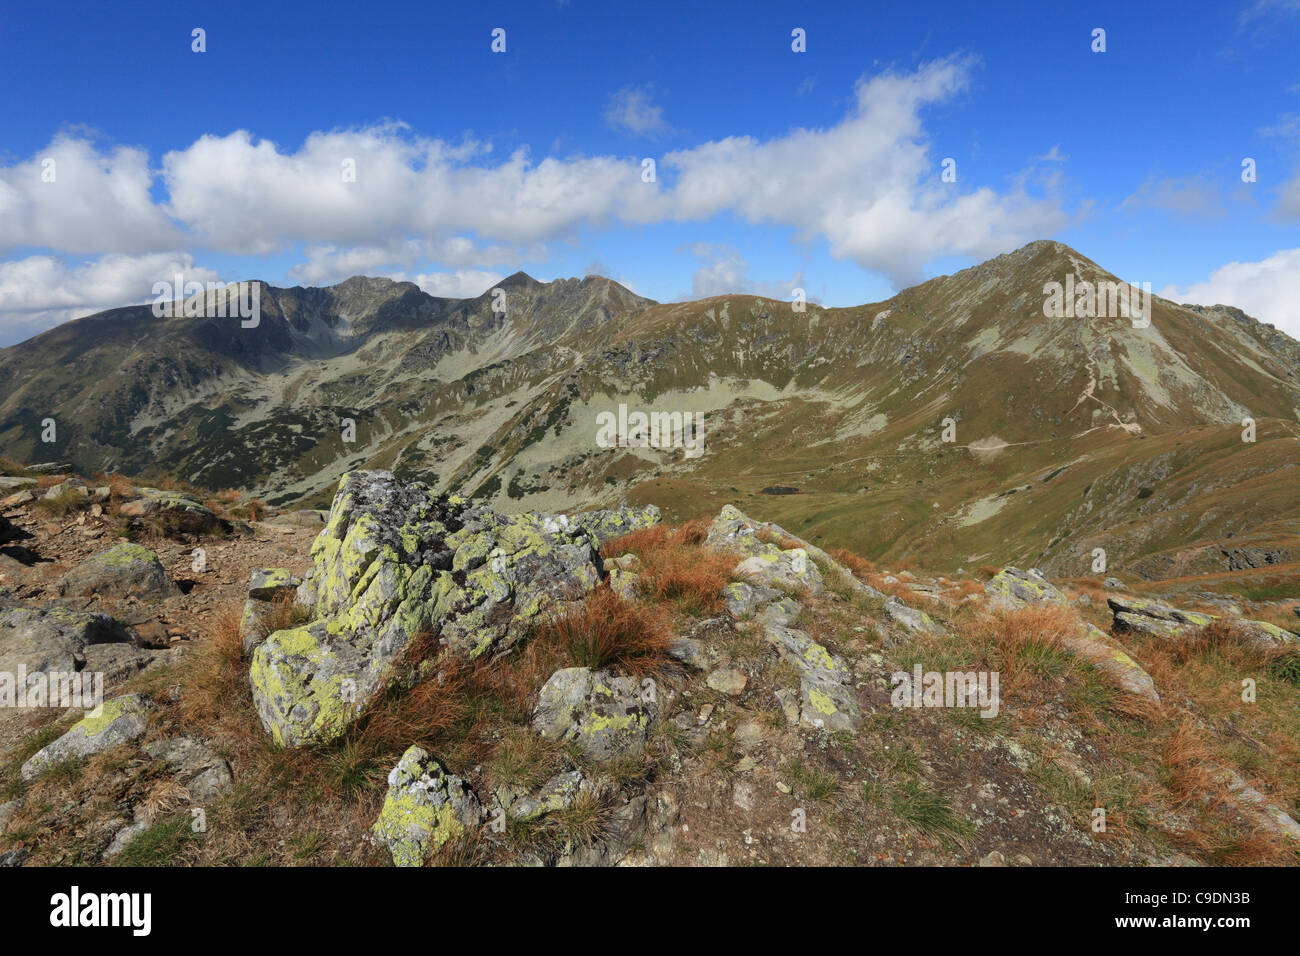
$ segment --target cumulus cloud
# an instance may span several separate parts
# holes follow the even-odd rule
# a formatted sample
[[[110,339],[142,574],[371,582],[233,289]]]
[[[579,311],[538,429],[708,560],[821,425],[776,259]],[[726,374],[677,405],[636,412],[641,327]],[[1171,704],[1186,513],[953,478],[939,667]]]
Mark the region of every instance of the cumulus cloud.
[[[535,159],[524,149],[498,158],[488,144],[471,140],[455,143],[416,136],[402,123],[313,133],[294,151],[241,130],[223,136],[205,135],[186,148],[166,152],[156,173],[139,150],[97,151],[89,142],[61,136],[49,148],[67,160],[59,165],[59,190],[41,193],[38,157],[0,172],[0,248],[42,247],[61,252],[114,254],[187,248],[242,255],[268,255],[305,245],[305,260],[290,271],[291,279],[306,283],[332,282],[358,272],[426,271],[444,289],[458,277],[519,263],[522,250],[577,237],[581,230],[611,226],[704,221],[720,215],[792,229],[799,241],[825,239],[832,255],[888,276],[896,287],[919,281],[928,262],[953,255],[986,258],[1057,230],[1068,221],[1056,197],[1031,195],[1024,175],[1000,190],[942,182],[923,127],[922,112],[966,90],[974,60],[948,57],[906,73],[890,72],[858,81],[852,106],[840,122],[826,128],[798,129],[774,138],[727,137],[660,156],[658,182],[642,182],[640,157],[598,156]],[[646,132],[664,121],[647,97],[616,97],[618,121]],[[160,175],[166,196],[156,203],[149,196],[150,184]]]
[[[653,104],[649,86],[645,87],[626,87],[611,96],[605,111],[606,122],[611,128],[640,135],[656,135],[668,132],[670,128],[663,118],[662,108]]]
[[[1262,321],[1270,322],[1293,338],[1300,339],[1300,248],[1280,251],[1258,262],[1231,262],[1213,271],[1207,279],[1184,288],[1168,286],[1157,294],[1174,301],[1206,305],[1223,304],[1231,305]]]
[[[187,253],[156,253],[137,256],[110,254],[89,262],[71,265],[51,256],[42,254],[0,264],[0,345],[13,344],[69,320],[125,305],[151,302],[154,298],[153,287],[156,282],[172,282],[177,273],[182,273],[186,281],[210,282],[220,279],[213,270],[196,266],[194,257]]]
[[[922,107],[945,100],[966,88],[973,62],[966,58],[950,58],[925,65],[911,74],[887,73],[858,83],[854,108],[842,122],[828,129],[798,130],[764,143],[751,137],[734,137],[667,154],[663,163],[679,173],[669,201],[675,219],[705,219],[726,211],[749,222],[793,226],[802,239],[825,238],[833,255],[887,275],[896,287],[921,280],[925,264],[944,255],[990,256],[1062,228],[1067,219],[1056,200],[1032,198],[1020,184],[1001,195],[986,186],[963,194],[955,184],[942,184],[922,131]]]
[[[149,168],[147,154],[141,150],[123,147],[100,153],[91,141],[65,133],[57,135],[43,151],[11,167],[0,167],[0,252],[30,247],[45,247],[78,254],[106,252],[135,253],[176,247],[181,241],[180,232],[151,198],[150,191],[155,175]]]
[[[506,276],[489,271],[463,269],[451,272],[423,274],[416,276],[412,279],[423,291],[435,297],[454,298],[465,298],[476,297],[490,290]]]
[[[732,293],[745,293],[783,300],[791,300],[794,287],[800,287],[803,281],[803,273],[797,273],[789,282],[768,282],[751,279],[749,275],[749,264],[737,250],[724,244],[696,243],[689,247],[689,251],[699,260],[701,266],[693,273],[691,294],[680,298],[704,298]]]

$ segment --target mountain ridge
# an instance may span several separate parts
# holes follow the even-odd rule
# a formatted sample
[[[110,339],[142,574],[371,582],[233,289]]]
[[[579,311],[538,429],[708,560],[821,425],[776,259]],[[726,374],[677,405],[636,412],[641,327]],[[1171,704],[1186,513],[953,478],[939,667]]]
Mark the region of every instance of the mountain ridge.
[[[1233,494],[1229,488],[1300,465],[1292,445],[1300,410],[1300,343],[1231,307],[1187,307],[1151,295],[1149,329],[1121,316],[1075,319],[1045,317],[1045,284],[1073,274],[1081,281],[1119,280],[1062,242],[1043,240],[904,290],[881,302],[834,308],[739,294],[675,303],[655,303],[600,275],[539,282],[519,271],[473,299],[437,299],[408,282],[356,275],[328,287],[263,288],[261,322],[251,330],[230,319],[155,319],[146,305],[80,319],[0,352],[0,373],[19,385],[0,402],[0,448],[16,459],[53,457],[36,439],[47,416],[60,423],[56,453],[85,469],[155,470],[203,486],[232,486],[284,502],[322,503],[344,471],[375,466],[493,501],[497,507],[569,509],[661,496],[671,518],[690,518],[728,488],[753,496],[770,484],[795,484],[803,493],[769,501],[767,519],[874,555],[913,556],[951,565],[1015,546],[1015,556],[1062,572],[1077,564],[1081,541],[1098,536],[1119,542],[1124,559],[1138,562],[1216,535],[1294,535],[1300,506],[1274,491],[1199,526],[1191,504]],[[595,442],[597,416],[620,406],[704,416],[706,452],[692,461],[677,448],[601,447]],[[1094,487],[1125,498],[1163,482],[1181,495],[1160,514],[1090,499]],[[1084,501],[1028,509],[1036,476],[1049,475]],[[1230,444],[1247,417],[1257,420],[1261,445]],[[497,311],[493,288],[505,291],[505,311]]]

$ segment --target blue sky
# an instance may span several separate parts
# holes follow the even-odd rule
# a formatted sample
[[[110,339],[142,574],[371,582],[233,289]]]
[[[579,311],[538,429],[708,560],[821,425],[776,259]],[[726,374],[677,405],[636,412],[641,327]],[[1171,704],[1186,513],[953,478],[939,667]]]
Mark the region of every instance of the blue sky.
[[[1232,303],[1300,337],[1300,0],[1132,4],[764,3],[617,4],[569,2],[445,4],[168,3],[9,5],[0,28],[0,344],[10,344],[68,318],[152,297],[152,285],[182,269],[188,278],[326,284],[357,273],[412,279],[434,294],[476,295],[518,268],[543,279],[600,272],[660,301],[743,290],[787,298],[795,285],[829,306],[881,300],[903,285],[957,269],[1038,238],[1059,238],[1122,277],[1183,300]],[[505,53],[491,52],[492,29],[505,29]],[[791,50],[793,28],[806,30],[806,53]],[[957,182],[941,181],[943,159],[956,161]],[[1241,162],[1253,158],[1258,181],[1243,183]],[[1105,29],[1106,52],[1092,52],[1094,28]],[[642,182],[643,159],[656,160],[655,182]],[[192,29],[205,30],[206,52],[193,52]],[[355,182],[340,171],[352,159]]]

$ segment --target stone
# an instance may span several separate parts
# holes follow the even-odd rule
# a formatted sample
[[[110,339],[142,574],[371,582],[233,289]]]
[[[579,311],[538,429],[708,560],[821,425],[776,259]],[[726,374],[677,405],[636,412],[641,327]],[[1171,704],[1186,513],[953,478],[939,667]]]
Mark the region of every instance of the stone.
[[[736,582],[723,587],[721,594],[725,602],[727,611],[736,619],[743,619],[753,616],[759,608],[782,597],[782,592],[775,589],[742,582]]]
[[[677,636],[670,641],[667,651],[669,656],[697,670],[706,670],[711,666],[716,655],[699,639],[682,636]]]
[[[709,687],[718,692],[730,696],[737,696],[743,692],[748,682],[746,675],[738,669],[731,667],[724,667],[713,671],[707,675],[706,682]]]
[[[400,658],[417,635],[426,634],[451,651],[472,658],[510,648],[537,623],[581,597],[601,580],[593,538],[564,516],[502,515],[458,496],[438,495],[419,482],[401,482],[388,472],[351,472],[341,480],[327,523],[311,547],[312,566],[297,591],[298,603],[309,610],[313,619],[300,626],[271,634],[253,651],[250,678],[260,720],[275,741],[287,747],[336,738],[356,717],[359,707],[390,680],[403,677]]]
[[[190,737],[177,737],[154,742],[144,746],[145,753],[151,757],[165,762],[177,775],[178,779],[188,790],[192,799],[198,803],[209,803],[231,788],[233,780],[229,764],[201,741]]]
[[[1037,569],[1023,571],[1014,567],[1005,567],[986,583],[983,589],[989,598],[1012,604],[1023,604],[1047,602],[1067,603],[1065,596]]]
[[[180,590],[169,578],[158,557],[153,551],[131,542],[121,542],[108,550],[91,557],[70,571],[59,585],[62,595],[81,597],[94,595],[114,597],[133,596],[148,600],[160,600],[180,594]]]
[[[579,513],[568,517],[574,526],[586,530],[594,539],[598,547],[613,539],[640,529],[652,527],[660,523],[661,517],[659,509],[653,505],[648,505],[642,508],[627,507]]]
[[[608,760],[623,754],[639,752],[643,747],[652,721],[657,714],[657,703],[642,699],[640,687],[634,679],[584,667],[560,669],[550,677],[541,690],[532,720],[533,727],[544,736],[553,739],[574,741],[586,756],[594,760]]]
[[[907,606],[896,597],[890,597],[883,607],[883,611],[895,622],[914,632],[935,635],[943,635],[947,633],[926,612]]]
[[[122,644],[135,654],[130,633],[122,623],[107,615],[74,610],[56,605],[41,608],[19,607],[0,610],[0,672],[15,673],[21,665],[28,673],[44,672],[76,673],[87,665],[86,651],[90,646],[104,644]]]
[[[1077,634],[1065,636],[1062,640],[1063,648],[1072,655],[1090,664],[1107,677],[1122,691],[1157,707],[1162,704],[1152,679],[1142,667],[1134,661],[1115,639],[1090,624],[1085,623]]]
[[[31,780],[50,767],[69,760],[82,758],[137,739],[145,733],[149,713],[155,708],[143,695],[130,694],[104,702],[98,713],[90,712],[66,733],[36,753],[22,765],[20,772],[23,780]]]
[[[846,663],[802,631],[778,625],[766,625],[765,638],[776,647],[780,657],[798,670],[801,676],[798,718],[806,726],[833,731],[853,731],[861,721],[861,713],[850,669]],[[782,698],[782,706],[789,712],[787,701]]]
[[[107,860],[117,856],[138,836],[148,830],[151,824],[148,820],[141,819],[123,827],[116,832],[108,846],[102,853],[102,858]]]
[[[264,568],[251,570],[248,591],[249,598],[265,601],[271,601],[289,591],[297,589],[303,581],[284,568]]]
[[[151,488],[140,488],[135,491],[140,496],[119,505],[119,513],[127,518],[136,519],[148,518],[161,523],[168,532],[199,534],[209,533],[218,530],[222,525],[222,520],[194,494]]]
[[[1222,622],[1230,626],[1230,630],[1242,643],[1264,649],[1296,644],[1300,639],[1297,635],[1270,623],[1230,616],[1218,617],[1198,612],[1181,610],[1159,602],[1125,596],[1121,598],[1109,597],[1107,602],[1113,613],[1113,630],[1120,633],[1130,631],[1166,640],[1176,640],[1189,637],[1213,622]]]
[[[546,814],[566,809],[572,807],[584,784],[583,774],[576,770],[565,773],[558,774],[543,784],[535,794],[518,799],[511,803],[507,812],[509,818],[522,821],[534,820]]]
[[[609,587],[625,601],[631,602],[637,600],[639,575],[616,568],[609,570],[608,579]]]
[[[371,830],[375,841],[389,850],[396,866],[421,866],[428,855],[449,842],[465,835],[482,823],[484,812],[475,794],[461,778],[446,773],[438,762],[419,746],[411,746],[388,776],[388,788],[383,805]]]

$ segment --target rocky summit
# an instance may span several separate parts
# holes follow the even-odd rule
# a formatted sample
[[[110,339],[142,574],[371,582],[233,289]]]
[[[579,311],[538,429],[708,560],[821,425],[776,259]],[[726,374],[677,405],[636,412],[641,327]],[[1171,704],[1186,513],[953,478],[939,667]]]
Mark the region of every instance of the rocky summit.
[[[1232,866],[1300,863],[1300,500],[1294,418],[1300,406],[1300,344],[1238,311],[1151,300],[1150,324],[1044,313],[1042,291],[1065,274],[1100,285],[1114,276],[1060,242],[1037,242],[871,305],[838,309],[739,294],[660,305],[599,276],[543,283],[519,273],[476,299],[435,299],[410,283],[357,277],[324,289],[259,287],[263,311],[256,327],[129,307],[67,323],[0,353],[0,599],[0,865],[695,866]],[[32,425],[55,422],[50,443]]]
[[[724,502],[709,517],[671,524],[651,503],[562,512],[510,511],[381,469],[345,472],[327,509],[275,509],[238,493],[168,492],[112,474],[85,481],[65,467],[13,469],[0,571],[0,858],[6,865],[303,863],[350,865],[1169,865],[1295,863],[1300,857],[1293,751],[1300,713],[1300,619],[1296,599],[1211,591],[1204,580],[1126,583],[1117,576],[1060,578],[1037,566],[993,565],[955,574],[927,573],[820,546],[802,534]],[[50,499],[47,487],[87,489]]]

